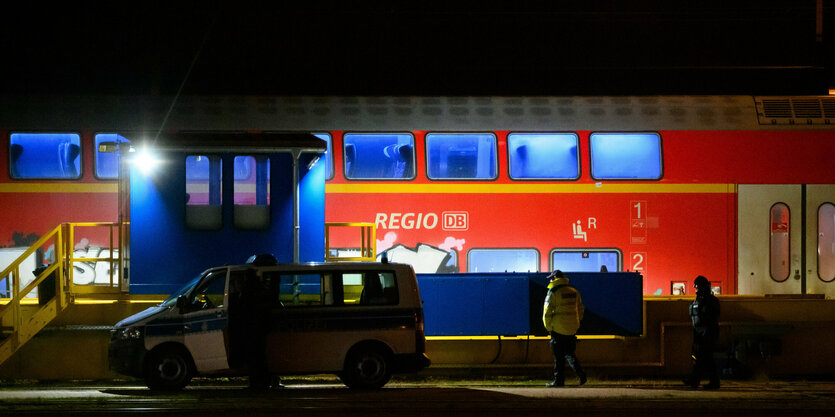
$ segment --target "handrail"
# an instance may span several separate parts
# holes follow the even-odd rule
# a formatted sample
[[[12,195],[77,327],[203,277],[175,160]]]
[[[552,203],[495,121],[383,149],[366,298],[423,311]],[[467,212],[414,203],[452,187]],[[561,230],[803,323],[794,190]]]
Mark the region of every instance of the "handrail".
[[[110,266],[109,285],[105,285],[75,284],[74,274],[75,268],[68,268],[70,293],[112,293],[127,289],[121,289],[121,282],[114,283],[114,277],[121,277],[123,261],[123,252],[119,246],[114,244],[114,228],[118,228],[119,238],[120,243],[123,229],[118,223],[102,222],[82,222],[80,223],[67,223],[68,227],[68,240],[71,246],[74,241],[75,228],[80,227],[99,227],[104,226],[109,227],[109,257],[74,257],[74,250],[67,250],[68,260],[71,266],[76,262],[108,262]],[[115,251],[118,255],[114,256]]]
[[[376,258],[376,227],[375,223],[349,222],[325,222],[325,261],[374,261]],[[343,257],[330,255],[330,227],[360,227],[360,257]]]
[[[0,322],[3,326],[4,332],[9,331],[8,335],[0,341],[0,364],[12,355],[19,347],[25,343],[67,306],[69,301],[68,295],[64,290],[65,272],[68,265],[64,257],[66,242],[63,238],[64,224],[58,226],[42,237],[0,273],[0,279],[4,278],[9,279],[12,284],[12,292],[10,302],[0,308]],[[56,262],[43,270],[27,285],[21,291],[20,286],[21,279],[20,266],[29,257],[53,238],[56,258]],[[21,307],[21,300],[34,289],[38,287],[49,277],[56,274],[54,293],[50,300],[44,302],[33,312],[24,318]]]
[[[119,283],[114,282],[114,276],[121,276],[123,253],[118,244],[114,245],[114,228],[118,228],[120,243],[122,239],[123,225],[116,223],[62,223],[40,238],[0,273],[0,280],[6,278],[11,285],[11,297],[5,305],[0,306],[0,364],[4,361],[73,302],[73,295],[82,293],[120,292]],[[110,257],[75,257],[73,248],[74,242],[74,232],[76,227],[99,227],[105,226],[110,228]],[[103,262],[110,262],[109,285],[96,285],[74,284],[74,262]],[[21,265],[38,250],[43,250],[50,241],[54,249],[54,260],[21,290]],[[23,309],[20,302],[36,288],[49,292],[49,299],[39,292],[38,305]],[[48,277],[55,277],[53,291],[42,285]],[[49,260],[41,259],[45,264]]]

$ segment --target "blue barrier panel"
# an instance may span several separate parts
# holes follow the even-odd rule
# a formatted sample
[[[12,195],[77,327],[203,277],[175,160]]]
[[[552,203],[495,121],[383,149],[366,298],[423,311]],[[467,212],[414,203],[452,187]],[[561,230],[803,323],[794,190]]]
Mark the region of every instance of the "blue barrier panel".
[[[427,336],[530,335],[547,335],[542,324],[542,308],[547,291],[547,273],[468,273],[464,274],[418,274],[418,280],[424,305],[425,327]],[[585,335],[608,335],[637,336],[643,332],[643,290],[642,275],[630,272],[612,272],[608,273],[567,273],[571,284],[580,291],[586,309],[585,316],[578,334]]]
[[[424,302],[425,332],[430,336],[485,335],[516,335],[529,333],[529,284],[526,276],[519,277],[511,276],[519,274],[476,273],[466,274],[418,274],[418,280],[422,298]]]
[[[577,272],[568,272],[569,283],[580,292],[585,308],[585,315],[577,334],[584,335],[605,335],[638,336],[643,332],[643,283],[641,274],[633,272],[607,272],[603,273]],[[532,326],[535,335],[547,335],[541,322],[541,317],[548,281],[546,273],[532,275],[532,284],[531,295],[532,311],[538,308],[537,326]]]

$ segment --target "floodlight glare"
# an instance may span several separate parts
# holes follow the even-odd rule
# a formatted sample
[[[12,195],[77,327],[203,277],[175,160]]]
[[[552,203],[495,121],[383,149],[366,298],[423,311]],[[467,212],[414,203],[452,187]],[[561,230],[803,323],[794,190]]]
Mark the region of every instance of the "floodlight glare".
[[[138,152],[137,153],[133,160],[133,163],[142,170],[143,173],[147,174],[151,173],[160,162],[158,158],[151,151],[147,146]]]

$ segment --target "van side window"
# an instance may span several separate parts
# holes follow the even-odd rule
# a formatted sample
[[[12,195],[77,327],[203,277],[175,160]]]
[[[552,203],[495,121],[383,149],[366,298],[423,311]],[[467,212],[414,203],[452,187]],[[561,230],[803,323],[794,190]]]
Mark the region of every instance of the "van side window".
[[[334,304],[334,299],[332,287],[332,278],[331,274],[318,274],[314,273],[302,274],[296,274],[284,273],[279,276],[279,299],[284,307],[303,306],[330,305]]]
[[[367,272],[363,273],[342,273],[343,297],[343,304],[348,305],[394,305],[398,303],[398,293],[394,273],[388,272]]]
[[[196,288],[192,293],[191,300],[191,310],[195,310],[224,307],[224,296],[226,285],[226,270],[219,271],[211,272],[208,278]]]

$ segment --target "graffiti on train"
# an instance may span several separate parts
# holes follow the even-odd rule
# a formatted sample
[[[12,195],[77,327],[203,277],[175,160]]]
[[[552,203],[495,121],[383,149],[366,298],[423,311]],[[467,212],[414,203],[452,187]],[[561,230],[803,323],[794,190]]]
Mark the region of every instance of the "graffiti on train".
[[[86,238],[82,238],[74,247],[73,254],[73,258],[78,259],[89,259],[82,261],[73,261],[73,283],[76,285],[92,285],[111,284],[111,249],[92,244]],[[113,266],[115,269],[112,281],[114,285],[118,284],[119,275],[118,264],[116,264],[119,254],[119,249],[112,250],[112,257],[114,261]],[[54,247],[50,247],[47,251],[44,257],[51,263],[54,259]]]
[[[381,260],[384,253],[390,262],[410,264],[417,273],[450,273],[459,272],[458,253],[463,252],[465,240],[450,236],[445,237],[442,243],[435,245],[423,242],[419,242],[413,247],[397,242],[398,238],[396,232],[387,232],[382,239],[376,240],[377,261]],[[345,257],[360,257],[360,250],[356,248],[332,248],[330,250],[332,256]]]
[[[393,262],[411,264],[417,273],[441,273],[458,272],[457,253],[463,250],[464,240],[450,236],[445,238],[444,242],[437,246],[425,243],[418,243],[414,248],[396,242],[398,236],[393,232],[387,232],[382,240],[377,240],[377,260],[381,259],[384,252],[389,261]]]

